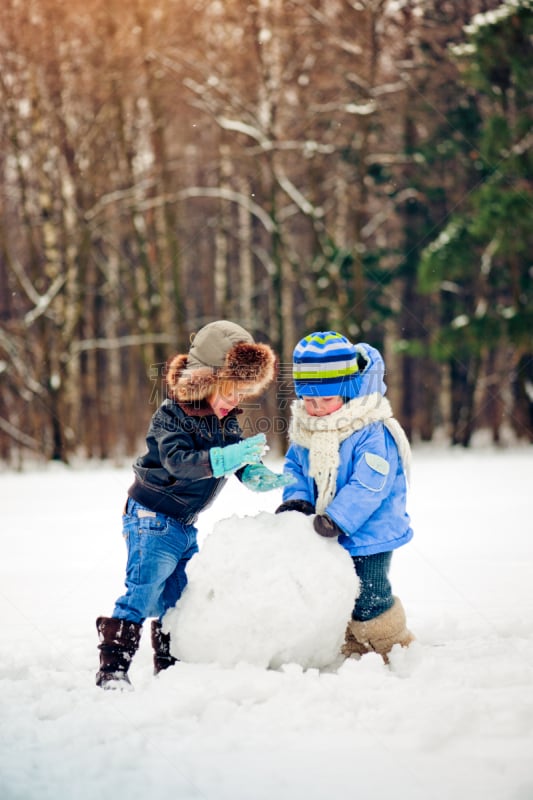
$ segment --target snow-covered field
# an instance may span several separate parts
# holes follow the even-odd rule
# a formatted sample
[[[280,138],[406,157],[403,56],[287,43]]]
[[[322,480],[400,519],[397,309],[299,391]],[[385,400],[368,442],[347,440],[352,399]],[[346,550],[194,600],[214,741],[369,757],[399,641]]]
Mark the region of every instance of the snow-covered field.
[[[410,508],[416,538],[393,557],[393,589],[402,599],[417,643],[394,654],[389,668],[374,654],[318,670],[291,663],[273,671],[248,664],[183,663],[154,678],[147,631],[131,670],[134,693],[103,692],[93,685],[97,662],[95,617],[109,614],[122,589],[125,554],[119,518],[132,470],[90,465],[72,470],[55,464],[43,469],[0,474],[1,488],[0,797],[4,800],[137,800],[162,797],[178,800],[327,800],[344,797],[365,800],[533,800],[533,448],[527,447],[497,451],[483,447],[469,451],[420,446],[415,448]],[[253,494],[232,479],[214,506],[203,514],[199,527],[203,543],[219,519],[275,510],[281,493]],[[226,636],[224,616],[219,615],[219,637]],[[278,570],[287,567],[280,553]],[[250,594],[250,606],[262,599]],[[238,569],[246,569],[245,552]]]

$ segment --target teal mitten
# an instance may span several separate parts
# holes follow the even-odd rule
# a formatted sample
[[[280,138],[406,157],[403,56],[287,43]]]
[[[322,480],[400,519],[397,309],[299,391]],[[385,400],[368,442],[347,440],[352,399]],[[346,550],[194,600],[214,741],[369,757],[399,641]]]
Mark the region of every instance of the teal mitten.
[[[262,456],[266,443],[266,436],[261,433],[245,439],[240,442],[222,447],[214,447],[209,450],[210,461],[214,477],[219,478],[233,473],[240,468],[248,464],[255,464],[259,462]]]
[[[250,489],[254,491],[263,492],[283,487],[296,482],[293,476],[286,474],[276,474],[262,464],[250,464],[244,470],[242,476],[242,482]]]

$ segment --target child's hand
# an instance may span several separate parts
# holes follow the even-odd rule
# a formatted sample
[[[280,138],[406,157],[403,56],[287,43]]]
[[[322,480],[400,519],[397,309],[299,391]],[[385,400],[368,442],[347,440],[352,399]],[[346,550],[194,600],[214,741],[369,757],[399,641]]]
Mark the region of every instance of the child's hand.
[[[334,521],[329,516],[325,515],[317,515],[313,521],[313,526],[316,532],[320,535],[327,538],[334,538],[340,535],[342,531]]]
[[[266,436],[261,433],[237,443],[223,447],[214,447],[209,450],[210,461],[214,477],[217,478],[234,473],[238,469],[248,464],[257,464],[261,459],[266,443]]]
[[[262,464],[251,464],[244,469],[242,476],[242,481],[250,490],[261,492],[273,490],[294,483],[295,479],[291,475],[274,473]]]
[[[313,504],[308,501],[301,499],[292,499],[294,500],[289,500],[281,504],[275,511],[276,514],[288,511],[296,511],[308,516],[315,513],[315,508]]]

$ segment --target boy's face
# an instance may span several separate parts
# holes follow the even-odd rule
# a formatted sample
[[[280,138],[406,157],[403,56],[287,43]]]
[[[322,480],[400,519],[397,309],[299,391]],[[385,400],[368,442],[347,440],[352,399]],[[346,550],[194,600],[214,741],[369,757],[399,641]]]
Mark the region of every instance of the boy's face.
[[[315,416],[319,417],[328,415],[340,409],[343,405],[343,400],[341,396],[322,397],[304,396],[303,399],[306,412],[311,416]]]
[[[234,382],[228,381],[217,387],[207,400],[217,418],[222,419],[242,402],[247,393],[247,388]]]

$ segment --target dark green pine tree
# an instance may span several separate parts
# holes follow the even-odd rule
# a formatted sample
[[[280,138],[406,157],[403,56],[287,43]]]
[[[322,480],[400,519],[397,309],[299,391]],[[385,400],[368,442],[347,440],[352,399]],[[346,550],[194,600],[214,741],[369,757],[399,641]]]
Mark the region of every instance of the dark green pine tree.
[[[514,395],[512,420],[516,433],[533,441],[533,392],[527,388],[533,386],[533,267],[531,257],[533,250],[533,140],[532,117],[533,83],[533,0],[508,0],[497,9],[484,15],[477,15],[465,29],[466,43],[453,49],[461,67],[464,88],[460,91],[462,111],[456,121],[463,135],[462,142],[477,174],[468,192],[437,237],[423,252],[419,269],[419,284],[422,291],[439,293],[441,324],[432,344],[434,356],[450,364],[452,406],[452,442],[468,445],[475,426],[474,392],[483,356],[494,353],[501,347],[514,353],[509,367]]]

